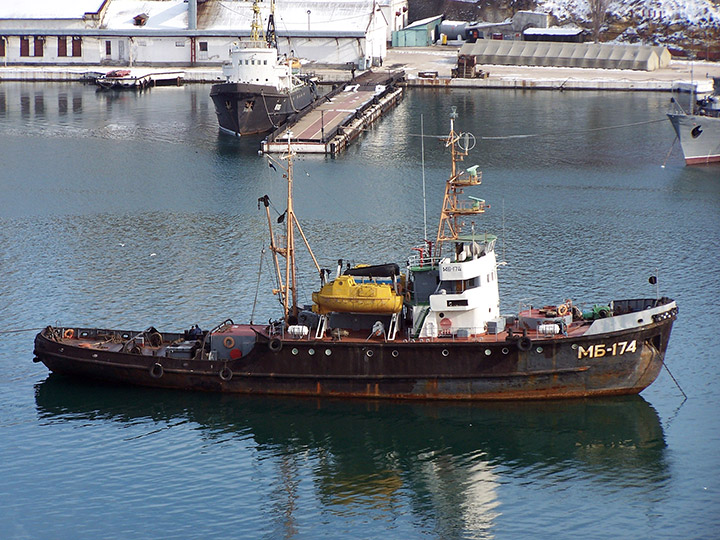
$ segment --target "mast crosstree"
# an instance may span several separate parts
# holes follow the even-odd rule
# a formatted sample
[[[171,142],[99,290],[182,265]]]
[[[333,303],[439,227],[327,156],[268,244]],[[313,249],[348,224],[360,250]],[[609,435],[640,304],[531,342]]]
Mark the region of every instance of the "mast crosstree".
[[[276,220],[280,223],[285,220],[285,241],[283,247],[274,234],[269,207],[269,197],[266,195],[257,200],[265,206],[270,234],[270,248],[272,252],[278,287],[272,291],[278,295],[283,306],[284,318],[286,325],[291,324],[290,317],[296,322],[298,313],[296,260],[295,239],[295,231],[299,233],[309,253],[322,280],[323,274],[294,211],[293,200],[293,158],[295,154],[291,147],[291,133],[288,133],[288,152],[277,160],[268,155],[268,159],[278,164],[285,170],[283,177],[287,179],[287,210]],[[285,271],[283,275],[278,256],[285,258]],[[287,160],[287,166],[283,166],[280,161]]]
[[[443,244],[447,242],[457,242],[460,238],[461,231],[466,217],[484,213],[489,206],[484,200],[470,196],[466,199],[462,198],[463,188],[481,184],[482,180],[482,173],[478,169],[478,165],[458,171],[458,165],[475,145],[475,137],[470,133],[456,133],[454,129],[454,121],[458,115],[454,106],[450,118],[450,131],[446,139],[446,147],[451,147],[451,173],[446,185],[436,241],[436,257],[442,257]]]

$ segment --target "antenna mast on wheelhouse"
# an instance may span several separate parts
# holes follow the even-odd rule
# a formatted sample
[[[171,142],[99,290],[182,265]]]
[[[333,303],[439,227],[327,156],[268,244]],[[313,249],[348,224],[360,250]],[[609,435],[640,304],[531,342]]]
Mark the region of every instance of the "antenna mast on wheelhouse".
[[[446,140],[446,147],[451,147],[451,174],[446,183],[436,242],[436,257],[442,257],[442,250],[444,242],[458,242],[465,216],[481,214],[489,207],[484,200],[469,196],[470,201],[458,197],[463,194],[463,188],[481,184],[481,172],[477,171],[477,165],[458,172],[457,163],[461,161],[475,145],[475,137],[470,133],[456,133],[454,129],[454,122],[457,117],[456,107],[452,107],[450,118],[450,131]]]

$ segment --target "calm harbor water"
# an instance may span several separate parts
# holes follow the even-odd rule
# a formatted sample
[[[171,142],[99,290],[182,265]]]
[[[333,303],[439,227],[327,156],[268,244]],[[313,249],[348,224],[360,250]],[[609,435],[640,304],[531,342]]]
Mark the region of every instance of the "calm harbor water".
[[[64,84],[1,83],[0,88],[0,311],[4,346],[0,355],[0,538],[497,538],[716,538],[720,527],[720,379],[717,374],[720,346],[703,317],[714,317],[720,283],[720,167],[685,168],[665,113],[670,101],[666,94],[416,90],[345,153],[335,159],[302,155],[296,163],[296,209],[322,266],[332,268],[339,257],[355,262],[402,262],[423,236],[420,116],[424,121],[429,235],[434,234],[449,158],[435,136],[447,133],[450,106],[458,107],[460,130],[473,132],[478,142],[466,164],[480,164],[485,182],[475,193],[493,206],[475,229],[500,234],[502,311],[512,313],[524,302],[595,301],[656,294],[646,279],[657,272],[661,293],[678,299],[680,312],[665,360],[689,399],[684,398],[666,371],[639,397],[566,402],[489,404],[400,403],[203,395],[81,383],[51,375],[32,359],[33,330],[53,323],[181,330],[195,323],[207,328],[225,319],[264,321],[278,313],[270,288],[266,227],[256,199],[267,193],[282,212],[284,181],[257,153],[259,139],[236,140],[218,133],[207,86],[159,88],[143,93],[97,93],[93,87]],[[301,294],[306,301],[317,284],[307,256],[302,256]]]

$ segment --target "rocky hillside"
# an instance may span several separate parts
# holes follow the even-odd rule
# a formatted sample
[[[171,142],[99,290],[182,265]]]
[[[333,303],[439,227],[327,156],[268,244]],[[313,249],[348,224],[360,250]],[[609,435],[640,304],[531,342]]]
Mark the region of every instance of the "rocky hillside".
[[[605,20],[600,32],[600,40],[636,43],[661,44],[668,46],[675,55],[720,60],[720,0],[608,0]],[[545,12],[551,15],[552,24],[573,25],[588,29],[593,25],[589,0],[409,0],[411,21],[443,13],[449,19],[470,21],[479,20],[498,22],[510,17],[518,10],[532,10]]]

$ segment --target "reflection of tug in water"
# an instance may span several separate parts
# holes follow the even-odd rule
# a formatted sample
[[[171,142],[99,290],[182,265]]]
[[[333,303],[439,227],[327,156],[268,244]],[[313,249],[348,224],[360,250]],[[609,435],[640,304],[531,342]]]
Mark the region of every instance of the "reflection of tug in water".
[[[237,42],[230,49],[231,61],[223,65],[223,72],[227,82],[212,85],[210,96],[213,101],[220,128],[224,131],[238,136],[243,135],[266,133],[282,125],[288,117],[301,111],[316,101],[319,96],[316,84],[309,76],[293,74],[293,68],[299,66],[297,60],[279,56],[274,25],[274,0],[268,22],[268,28],[265,41],[261,35],[260,10],[257,0],[252,5],[254,13],[250,39]]]
[[[160,387],[226,392],[420,399],[496,400],[577,397],[638,393],[654,381],[661,370],[677,308],[673,300],[661,297],[615,300],[582,312],[572,301],[519,312],[517,316],[500,316],[495,236],[462,233],[464,220],[478,217],[489,208],[483,199],[463,195],[464,190],[481,184],[481,173],[474,167],[459,171],[458,164],[468,152],[472,138],[455,132],[453,112],[446,144],[451,151],[451,172],[446,185],[436,240],[416,249],[403,274],[394,264],[351,269],[327,282],[329,271],[321,269],[310,250],[322,283],[311,306],[298,306],[295,261],[295,234],[299,234],[310,249],[293,209],[293,161],[288,140],[287,166],[288,196],[283,237],[275,235],[268,196],[259,199],[267,214],[279,298],[283,306],[283,318],[267,325],[237,324],[228,319],[205,333],[196,327],[182,334],[159,332],[153,328],[140,332],[49,326],[36,337],[35,354],[51,371],[118,382]]]

